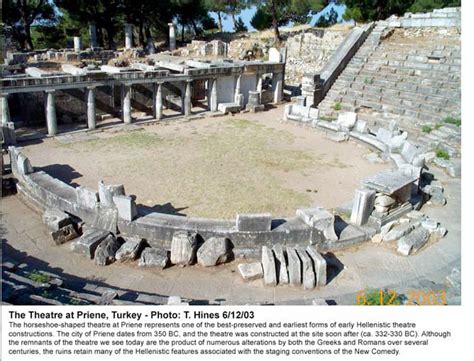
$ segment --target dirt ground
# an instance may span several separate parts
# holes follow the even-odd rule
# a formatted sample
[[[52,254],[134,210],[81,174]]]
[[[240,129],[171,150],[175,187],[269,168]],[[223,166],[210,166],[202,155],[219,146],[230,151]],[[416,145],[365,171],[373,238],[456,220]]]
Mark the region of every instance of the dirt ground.
[[[137,195],[137,203],[162,212],[213,218],[233,218],[237,213],[270,212],[275,216],[292,216],[298,207],[321,206],[331,208],[345,204],[351,200],[355,189],[365,177],[389,167],[389,164],[372,164],[362,157],[371,150],[352,142],[336,143],[328,139],[324,133],[282,121],[283,109],[278,107],[262,113],[198,119],[187,122],[164,123],[145,126],[134,127],[135,131],[119,131],[115,128],[91,133],[79,133],[48,139],[24,147],[24,151],[34,165],[69,184],[86,186],[96,190],[99,179],[108,184],[124,184],[127,194]]]

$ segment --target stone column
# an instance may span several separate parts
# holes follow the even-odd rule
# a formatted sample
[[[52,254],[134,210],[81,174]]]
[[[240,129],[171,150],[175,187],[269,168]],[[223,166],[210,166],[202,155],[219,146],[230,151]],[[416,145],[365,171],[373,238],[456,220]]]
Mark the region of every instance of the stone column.
[[[124,30],[125,32],[125,49],[131,49],[133,45],[132,40],[132,25],[130,24],[125,24]]]
[[[129,85],[124,84],[123,83],[121,93],[122,91],[122,116],[124,123],[129,124],[131,124],[132,120],[131,115],[131,86]]]
[[[150,54],[154,54],[156,53],[156,49],[154,43],[154,39],[151,37],[150,36],[147,40],[147,49],[149,56]]]
[[[153,104],[153,115],[155,119],[161,119],[162,117],[163,102],[162,95],[162,83],[157,83],[154,85]]]
[[[365,224],[368,220],[374,208],[375,196],[375,191],[367,189],[357,189],[355,192],[352,211],[351,216],[351,223],[359,226]]]
[[[86,93],[87,115],[87,119],[88,129],[92,130],[96,128],[96,114],[95,93],[95,87],[87,87],[86,89]]]
[[[209,90],[208,88],[209,93],[208,98],[208,102],[209,110],[216,113],[218,104],[217,103],[217,78],[210,78],[209,81]]]
[[[76,35],[73,39],[74,43],[74,51],[76,52],[80,52],[81,50],[81,38],[77,36]]]
[[[274,92],[274,103],[280,103],[283,99],[283,74],[281,73],[274,73],[273,76],[272,81]]]
[[[0,93],[0,112],[2,126],[10,122],[10,115],[8,101],[8,94],[4,93]]]
[[[48,91],[45,91],[46,102],[45,100],[46,110],[46,117],[48,134],[49,136],[53,136],[57,134],[57,122],[56,115],[54,90],[46,90]]]
[[[239,74],[236,78],[235,90],[234,95],[234,102],[238,102],[239,100],[239,96],[241,93],[241,74]]]
[[[90,43],[90,47],[93,49],[98,47],[97,44],[97,37],[96,24],[94,23],[90,23],[89,26]]]
[[[169,50],[172,51],[176,49],[176,36],[175,27],[173,23],[168,23],[169,29]]]
[[[257,81],[256,92],[257,90],[260,94],[262,92],[263,84],[262,74],[257,74]]]
[[[192,94],[192,82],[191,80],[187,80],[185,86],[184,106],[184,115],[187,116],[191,115],[192,106],[192,102],[191,98]]]

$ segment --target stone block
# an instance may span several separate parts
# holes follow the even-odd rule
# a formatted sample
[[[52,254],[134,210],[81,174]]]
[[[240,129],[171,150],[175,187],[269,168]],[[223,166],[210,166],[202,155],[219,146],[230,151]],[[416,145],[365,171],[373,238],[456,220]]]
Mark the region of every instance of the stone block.
[[[420,152],[417,147],[411,144],[410,142],[406,141],[403,145],[402,149],[401,150],[401,154],[407,162],[411,164],[414,160],[416,156],[420,154]]]
[[[114,207],[113,197],[116,196],[121,196],[125,195],[125,190],[123,185],[105,185],[103,181],[99,181],[98,185],[99,195],[100,204],[106,207]]]
[[[281,284],[288,284],[289,282],[287,263],[284,250],[282,246],[283,245],[278,244],[273,246],[273,252],[275,256],[276,266],[276,270],[278,278],[278,283]]]
[[[296,216],[299,218],[309,226],[316,229],[321,232],[324,236],[326,240],[336,241],[338,239],[335,230],[334,225],[335,219],[334,215],[325,209],[321,207],[315,207],[317,208],[305,209],[298,209],[296,212]]]
[[[110,235],[110,232],[94,229],[89,229],[78,239],[71,243],[71,249],[73,252],[81,254],[88,257],[88,258],[93,259],[95,254],[95,252],[98,246],[104,239]]]
[[[133,198],[129,196],[119,195],[113,197],[113,201],[117,209],[119,217],[128,221],[132,221],[137,215],[137,211],[135,202]]]
[[[267,232],[271,230],[271,214],[267,213],[260,214],[238,214],[236,220],[236,226],[238,231],[247,232]]]
[[[327,283],[327,263],[325,258],[313,247],[307,246],[306,251],[313,262],[316,279],[316,287],[325,286]]]
[[[249,281],[258,279],[263,278],[263,271],[262,266],[260,262],[255,262],[257,263],[248,263],[240,264],[238,265],[238,269],[243,279]]]
[[[115,262],[116,258],[116,253],[120,247],[120,243],[114,236],[110,234],[98,245],[95,252],[94,261],[97,265],[105,266]]]
[[[17,159],[17,168],[18,172],[22,175],[25,175],[30,174],[34,172],[34,170],[29,160],[26,156],[21,153],[19,153]]]
[[[367,133],[368,129],[367,124],[367,122],[360,119],[358,119],[355,125],[355,126],[354,130],[357,132],[362,134]]]
[[[288,259],[288,267],[289,281],[290,285],[294,286],[298,286],[301,285],[302,279],[302,272],[301,274],[302,268],[301,261],[295,249],[293,248],[288,247],[286,248]]]
[[[366,224],[374,208],[375,196],[376,192],[374,190],[364,189],[356,189],[354,198],[353,202],[353,206],[351,216],[351,222],[357,225],[361,225]]]
[[[393,136],[393,134],[391,131],[384,128],[379,128],[376,134],[376,139],[387,145],[389,145],[391,140]]]
[[[275,48],[270,48],[268,53],[269,57],[269,61],[272,62],[281,62],[281,55],[279,50]]]
[[[342,128],[348,130],[352,130],[354,127],[357,121],[357,114],[353,112],[343,112],[345,113],[340,113],[338,117],[337,122]]]
[[[55,232],[71,223],[71,220],[68,214],[59,210],[55,209],[47,209],[41,218],[43,222],[50,231]]]
[[[379,205],[384,207],[388,207],[392,206],[395,202],[395,198],[394,200],[392,197],[382,194],[381,194],[377,196],[375,200],[375,205]]]
[[[133,261],[137,259],[145,245],[145,241],[137,236],[132,238],[125,238],[125,241],[117,251],[115,255],[116,260],[122,262]]]
[[[396,225],[381,238],[385,242],[389,242],[397,240],[404,236],[408,234],[414,229],[414,225],[410,223],[402,223],[404,224]]]
[[[304,248],[297,248],[297,253],[301,261],[302,265],[302,275],[303,285],[304,289],[313,289],[316,283],[314,270],[313,263],[311,259],[306,252]]]
[[[92,222],[92,227],[99,229],[105,230],[116,234],[117,230],[118,212],[116,209],[104,207],[98,207],[94,214],[94,218]]]
[[[219,103],[218,106],[218,111],[222,112],[224,114],[232,113],[236,113],[240,112],[241,108],[241,104],[239,103],[231,102],[233,103]]]
[[[196,253],[198,246],[197,232],[178,231],[174,233],[171,244],[171,262],[174,264],[186,266],[194,263],[196,257]]]
[[[276,265],[274,256],[272,250],[265,246],[263,246],[262,249],[262,261],[261,261],[263,269],[264,280],[264,284],[270,286],[276,286],[277,284]]]
[[[78,237],[78,235],[73,225],[71,224],[67,224],[66,226],[62,227],[56,231],[51,232],[51,235],[55,244],[60,245],[72,240]]]
[[[165,250],[156,248],[152,248],[148,247],[143,250],[138,264],[141,267],[155,267],[163,269],[168,265],[169,261],[168,252]]]
[[[94,209],[98,204],[99,199],[98,192],[95,191],[85,187],[80,186],[76,188],[77,198],[77,202],[80,207],[83,207],[89,209]]]
[[[232,249],[233,247],[229,239],[222,237],[211,237],[204,242],[200,247],[197,252],[197,262],[201,265],[206,267],[215,266],[226,262],[232,259]]]
[[[422,227],[418,227],[407,235],[399,239],[397,251],[402,255],[407,256],[417,251],[426,244],[429,238],[430,232]]]

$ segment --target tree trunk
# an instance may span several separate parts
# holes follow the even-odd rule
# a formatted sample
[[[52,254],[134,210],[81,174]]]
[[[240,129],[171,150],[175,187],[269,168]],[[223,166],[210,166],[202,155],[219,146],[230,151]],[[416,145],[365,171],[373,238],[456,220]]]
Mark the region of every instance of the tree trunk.
[[[139,22],[138,31],[139,43],[144,47],[142,48],[146,48],[146,40],[144,34],[144,26],[142,21]]]
[[[235,14],[233,13],[231,13],[231,17],[233,22],[233,28],[235,32],[236,29],[236,21]]]
[[[181,43],[184,44],[184,36],[185,28],[184,24],[182,24],[181,39]]]
[[[281,37],[278,26],[278,19],[276,7],[275,0],[273,0],[271,5],[272,17],[272,24],[274,29],[275,43],[278,48],[281,44]]]
[[[26,44],[27,50],[31,51],[34,50],[34,47],[31,36],[31,29],[30,24],[28,24],[25,20],[24,24],[25,36],[26,40]]]
[[[218,29],[221,34],[223,30],[222,20],[222,16],[220,11],[217,12],[218,20]]]

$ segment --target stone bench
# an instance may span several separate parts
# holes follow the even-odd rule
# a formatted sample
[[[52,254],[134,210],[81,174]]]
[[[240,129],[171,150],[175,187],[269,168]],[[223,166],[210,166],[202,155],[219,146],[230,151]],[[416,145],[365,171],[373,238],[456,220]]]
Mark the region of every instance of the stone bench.
[[[232,113],[236,113],[240,112],[241,108],[241,105],[237,103],[219,103],[218,106],[218,111],[219,111],[225,114]]]
[[[284,119],[289,120],[298,121],[306,123],[313,123],[317,122],[319,115],[319,110],[316,108],[308,107],[296,104],[289,104],[285,106]]]

